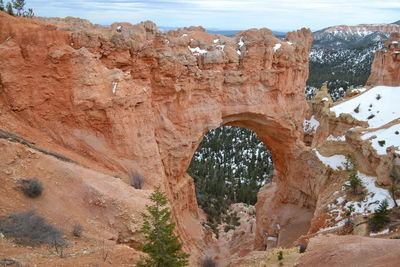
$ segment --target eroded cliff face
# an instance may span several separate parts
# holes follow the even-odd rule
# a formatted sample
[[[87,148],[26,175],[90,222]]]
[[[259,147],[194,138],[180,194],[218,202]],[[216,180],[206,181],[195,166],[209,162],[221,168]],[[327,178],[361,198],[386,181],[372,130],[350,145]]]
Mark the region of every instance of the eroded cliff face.
[[[156,185],[162,185],[170,199],[179,233],[187,250],[197,257],[204,246],[204,235],[196,202],[193,182],[186,172],[193,154],[207,131],[222,125],[234,125],[248,128],[256,132],[272,153],[276,171],[274,183],[263,188],[257,206],[255,249],[264,249],[271,240],[287,247],[308,230],[319,195],[331,173],[317,158],[312,149],[303,143],[303,121],[308,107],[303,93],[308,73],[308,57],[312,39],[311,32],[306,29],[288,33],[284,41],[275,38],[269,29],[243,31],[231,38],[207,33],[200,27],[161,33],[151,21],[136,25],[116,24],[109,28],[100,27],[78,19],[38,19],[34,21],[22,18],[14,18],[0,12],[0,95],[1,128],[15,133],[33,142],[40,148],[61,154],[85,167],[109,176],[117,175],[127,182],[129,173],[140,172],[145,178],[144,189],[151,189]],[[139,206],[143,208],[144,204],[131,203],[132,207]],[[116,32],[117,25],[122,25],[122,32]]]
[[[376,51],[374,59],[371,70],[371,74],[367,82],[367,85],[376,85],[399,86],[400,84],[400,33],[396,32],[391,34],[390,38],[385,43],[384,49]]]

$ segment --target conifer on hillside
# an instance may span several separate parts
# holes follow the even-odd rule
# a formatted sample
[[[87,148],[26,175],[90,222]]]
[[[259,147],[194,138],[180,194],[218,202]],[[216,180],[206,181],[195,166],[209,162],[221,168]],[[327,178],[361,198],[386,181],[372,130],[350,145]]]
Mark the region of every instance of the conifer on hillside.
[[[147,257],[143,257],[141,261],[137,263],[137,266],[146,267],[176,267],[187,266],[188,263],[187,258],[191,255],[181,252],[182,246],[178,239],[179,237],[174,234],[175,223],[170,223],[171,211],[167,206],[167,200],[165,196],[158,187],[156,190],[151,194],[150,199],[154,204],[150,206],[146,204],[147,213],[143,213],[144,222],[141,231],[145,235],[146,241],[145,243],[140,245],[140,249],[149,255]]]

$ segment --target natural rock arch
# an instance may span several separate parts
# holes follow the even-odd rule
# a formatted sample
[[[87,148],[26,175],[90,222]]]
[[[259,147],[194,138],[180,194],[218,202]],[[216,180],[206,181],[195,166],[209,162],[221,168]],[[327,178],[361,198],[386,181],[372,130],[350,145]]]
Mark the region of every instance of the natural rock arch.
[[[298,213],[314,206],[322,182],[313,181],[312,173],[323,173],[321,169],[314,169],[306,159],[312,155],[303,143],[302,125],[307,107],[304,95],[305,82],[308,76],[308,57],[312,39],[310,30],[304,29],[289,33],[284,41],[277,39],[269,29],[253,29],[239,33],[232,38],[205,33],[200,27],[160,33],[152,22],[147,22],[136,25],[125,25],[122,33],[115,32],[117,25],[107,28],[79,22],[71,18],[51,21],[56,27],[13,17],[0,13],[0,56],[4,62],[0,66],[1,106],[5,127],[23,135],[29,133],[45,148],[62,153],[85,165],[108,173],[138,170],[145,176],[147,189],[162,182],[173,204],[174,212],[180,233],[187,246],[201,247],[203,243],[200,224],[197,219],[197,207],[192,179],[185,173],[191,158],[206,131],[222,125],[240,126],[254,130],[272,153],[277,174],[276,181],[268,198],[259,197],[256,248],[263,248],[264,233],[272,230],[276,222],[281,220],[279,208],[284,203],[297,203]],[[284,242],[295,241],[293,235]]]

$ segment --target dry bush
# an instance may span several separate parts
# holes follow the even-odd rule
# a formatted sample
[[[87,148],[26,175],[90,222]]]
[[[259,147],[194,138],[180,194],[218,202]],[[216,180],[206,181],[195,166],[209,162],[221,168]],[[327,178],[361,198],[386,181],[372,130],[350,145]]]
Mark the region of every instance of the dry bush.
[[[201,263],[201,267],[215,267],[217,266],[215,260],[208,256],[204,257],[204,258]]]
[[[23,245],[36,246],[44,244],[48,244],[54,246],[55,248],[66,247],[67,243],[63,236],[63,233],[58,229],[52,225],[46,222],[44,218],[35,214],[34,211],[26,211],[24,212],[16,212],[5,218],[0,219],[0,232],[4,234],[8,238],[14,238],[16,243]]]
[[[137,189],[141,189],[142,188],[144,184],[144,180],[143,176],[139,173],[137,172],[132,173],[128,174],[130,182],[130,185]]]
[[[42,182],[36,178],[31,178],[27,179],[22,179],[20,182],[20,186],[19,184],[18,189],[22,192],[27,196],[33,198],[39,197],[42,194],[43,188]]]
[[[83,227],[79,224],[74,224],[72,231],[73,236],[77,237],[81,237],[83,231]]]

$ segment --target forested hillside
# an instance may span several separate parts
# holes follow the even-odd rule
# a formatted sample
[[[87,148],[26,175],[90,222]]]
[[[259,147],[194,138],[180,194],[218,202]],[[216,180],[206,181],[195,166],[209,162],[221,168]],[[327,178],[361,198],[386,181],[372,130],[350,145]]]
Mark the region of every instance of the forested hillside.
[[[256,202],[257,193],[260,187],[272,179],[273,168],[273,164],[270,153],[253,131],[238,127],[222,126],[207,133],[193,157],[188,172],[195,180],[197,199],[199,204],[211,218],[212,221],[220,222],[221,218],[220,214],[224,214],[231,203],[241,202],[254,205]]]

